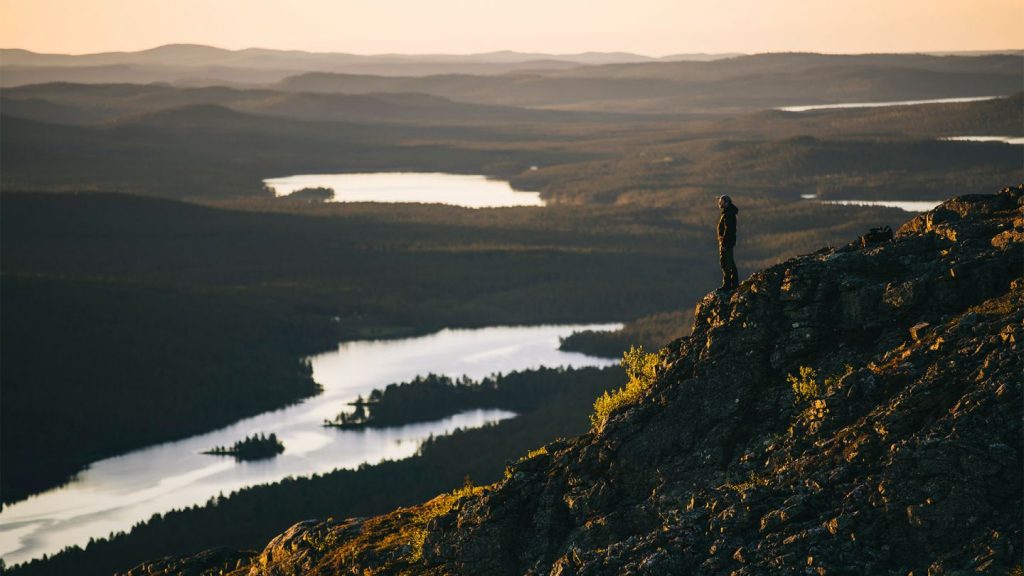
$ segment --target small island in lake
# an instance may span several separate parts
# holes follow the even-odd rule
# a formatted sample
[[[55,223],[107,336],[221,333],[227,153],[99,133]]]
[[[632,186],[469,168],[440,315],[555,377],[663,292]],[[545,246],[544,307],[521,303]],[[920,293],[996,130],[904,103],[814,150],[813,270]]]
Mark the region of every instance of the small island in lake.
[[[335,195],[334,189],[327,187],[307,187],[295,191],[281,198],[292,200],[297,200],[311,202],[325,202],[334,199]]]
[[[412,381],[399,384],[391,384],[382,390],[374,389],[366,400],[361,395],[349,404],[354,410],[340,413],[332,420],[324,420],[324,426],[345,429],[360,429],[370,427],[394,426],[433,420],[449,416],[470,408],[493,407],[504,407],[496,397],[496,382],[490,378],[478,383],[464,376],[461,380],[454,380],[449,377],[430,374],[425,377],[418,376]]]
[[[261,433],[236,442],[230,447],[218,446],[202,453],[204,454],[233,456],[238,460],[255,460],[275,457],[284,451],[284,445],[272,432],[268,437]]]
[[[360,394],[356,400],[347,404],[356,408],[351,412],[342,412],[337,415],[334,420],[324,420],[324,426],[345,429],[356,429],[368,427],[371,423],[371,418],[367,410],[370,405],[379,403],[381,395],[380,390],[374,390],[371,395],[372,401],[366,401]]]

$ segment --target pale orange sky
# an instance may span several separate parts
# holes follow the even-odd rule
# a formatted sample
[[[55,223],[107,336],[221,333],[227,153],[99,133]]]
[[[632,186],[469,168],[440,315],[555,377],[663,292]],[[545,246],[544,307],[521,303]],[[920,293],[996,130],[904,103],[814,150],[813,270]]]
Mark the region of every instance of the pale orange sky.
[[[169,43],[196,43],[234,49],[252,47],[359,53],[471,53],[506,49],[554,53],[590,51],[627,51],[653,55],[694,52],[812,51],[838,53],[1019,49],[1024,47],[1019,30],[1024,21],[1024,0],[708,0],[701,2],[670,0],[81,0],[0,0],[0,47],[29,49],[37,52],[76,53],[143,49]]]

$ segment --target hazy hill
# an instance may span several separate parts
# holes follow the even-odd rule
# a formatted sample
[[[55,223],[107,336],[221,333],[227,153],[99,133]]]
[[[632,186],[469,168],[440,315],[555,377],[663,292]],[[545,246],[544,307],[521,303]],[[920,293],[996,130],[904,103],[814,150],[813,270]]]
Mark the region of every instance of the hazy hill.
[[[219,88],[183,89],[164,86],[52,84],[5,90],[0,158],[4,167],[3,190],[111,190],[177,197],[265,196],[261,180],[275,175],[378,171],[437,171],[491,175],[510,179],[519,189],[540,191],[546,199],[575,204],[618,203],[673,204],[691,192],[717,193],[724,188],[756,195],[796,199],[802,193],[834,198],[938,199],[950,190],[972,192],[1022,179],[1019,147],[998,143],[935,141],[940,137],[967,134],[1020,134],[1021,96],[993,101],[884,109],[827,111],[803,114],[776,112],[731,115],[637,116],[540,110],[458,103],[436,97],[412,94],[341,95]]]
[[[510,142],[502,132],[486,127],[442,127],[320,120],[310,121],[241,112],[214,104],[197,104],[125,115],[99,125],[80,126],[39,121],[5,115],[0,118],[5,136],[0,141],[0,159],[4,166],[3,190],[93,190],[122,191],[171,197],[266,196],[261,181],[274,175],[380,171],[442,172],[499,175],[521,174],[531,166],[580,161],[595,157],[593,152],[535,146],[519,138]]]
[[[688,111],[763,108],[803,104],[926,99],[954,97],[1007,95],[1019,91],[1024,82],[1024,57],[1009,55],[974,57],[938,57],[915,55],[830,56],[814,54],[766,54],[706,62],[671,62],[609,65],[533,74],[509,74],[489,77],[460,75],[397,78],[347,74],[311,73],[288,78],[277,85],[280,89],[307,92],[365,93],[370,92],[420,92],[466,102],[534,107],[669,113]]]
[[[218,86],[190,88],[158,84],[101,84],[56,82],[8,88],[1,94],[3,114],[44,122],[66,124],[95,124],[128,115],[198,104],[215,104],[239,111],[309,120],[423,124],[474,124],[482,127],[499,123],[534,123],[542,127],[557,123],[593,123],[626,128],[622,123],[643,124],[645,129],[658,128],[684,131],[692,137],[723,135],[833,134],[848,137],[859,134],[875,136],[890,135],[950,136],[962,133],[1016,135],[1024,130],[1023,92],[1009,98],[975,102],[800,112],[765,111],[751,114],[656,117],[648,114],[579,113],[463,103],[421,93],[401,92],[372,92],[357,95],[319,92],[291,92],[258,88],[237,88]]]
[[[77,55],[38,53],[21,49],[0,49],[0,58],[6,66],[93,66],[123,64],[139,64],[169,66],[230,66],[271,69],[324,69],[356,63],[366,65],[377,63],[446,63],[521,64],[542,61],[556,61],[581,65],[594,65],[621,62],[640,62],[689,60],[707,60],[730,57],[737,54],[678,54],[659,58],[623,52],[588,52],[572,54],[529,53],[506,51],[459,55],[455,54],[391,54],[363,55],[335,52],[331,53],[257,48],[230,50],[201,45],[183,44],[171,44],[134,52],[113,52]]]
[[[612,63],[598,67],[580,68],[556,74],[563,77],[593,77],[662,78],[702,80],[713,80],[746,75],[789,74],[822,68],[846,68],[877,69],[894,68],[943,72],[996,73],[1008,74],[1019,73],[1019,67],[1024,57],[1024,53],[1008,54],[993,54],[969,57],[959,56],[934,56],[922,54],[829,54],[792,52],[788,53],[768,53],[736,56],[715,61],[711,63],[697,62],[655,62],[624,64]]]
[[[4,66],[0,81],[0,87],[9,87],[48,82],[118,83],[171,83],[182,86],[264,86],[272,84],[294,74],[322,70],[320,66],[272,69],[272,68],[217,65],[182,66],[139,64],[112,64],[92,66]],[[381,63],[358,63],[325,67],[332,72],[392,76],[417,76],[443,74],[456,74],[494,75],[516,72],[533,72],[573,68],[579,64],[554,60],[542,60],[519,63],[453,62],[404,61]]]
[[[253,48],[238,50],[228,50],[200,45],[174,44],[133,52],[113,52],[81,55],[43,54],[20,49],[0,49],[0,63],[3,67],[0,85],[9,86],[55,81],[100,82],[174,82],[212,85],[226,82],[252,84],[274,82],[297,72],[322,71],[393,76],[412,76],[459,73],[489,75],[528,70],[534,71],[567,69],[583,65],[595,65],[612,63],[693,60],[706,61],[735,55],[687,54],[672,55],[661,59],[622,52],[565,54],[524,53],[509,51],[462,55],[429,54],[421,55],[386,54],[364,55]]]
[[[715,125],[719,134],[766,134],[787,135],[812,134],[851,137],[855,135],[882,137],[901,134],[909,136],[937,138],[962,135],[1000,135],[1011,136],[1024,135],[1024,91],[1009,97],[983,101],[939,103],[913,106],[819,110],[803,112],[765,111],[752,114],[734,116]]]
[[[239,112],[279,116],[302,120],[350,121],[354,122],[463,125],[467,124],[573,122],[617,118],[610,114],[576,113],[534,110],[504,106],[457,103],[440,97],[413,93],[371,93],[358,95],[290,92],[261,89],[243,89],[217,86],[211,87],[181,88],[163,84],[99,84],[47,83],[10,88],[3,91],[2,109],[5,114],[47,122],[84,124],[115,120],[123,116],[193,105],[220,105]]]
[[[594,53],[554,55],[505,52],[471,55],[355,55],[252,49],[233,51],[193,45],[172,45],[139,52],[73,56],[37,54],[18,49],[0,52],[3,70],[0,82],[6,87],[55,81],[90,83],[171,82],[183,85],[276,86],[286,90],[362,94],[378,92],[415,92],[480,104],[640,112],[674,112],[713,109],[758,108],[800,104],[1003,95],[1018,91],[1024,83],[1023,54],[993,54],[970,56],[938,56],[908,54],[827,55],[806,53],[761,54],[749,56],[674,55],[659,59],[622,53]]]
[[[295,70],[268,70],[220,66],[186,67],[124,64],[93,66],[47,66],[43,67],[4,65],[0,70],[0,87],[9,87],[48,82],[119,83],[143,83],[170,82],[188,85],[239,85],[243,86],[264,85],[275,82],[295,73]]]
[[[1020,273],[1024,250],[1020,187],[997,195],[960,197],[903,225],[894,241],[875,246],[824,249],[757,272],[730,295],[710,294],[697,303],[693,334],[671,343],[660,357],[629,367],[631,392],[614,394],[588,434],[550,444],[508,465],[503,479],[489,486],[460,488],[424,503],[379,517],[301,521],[271,540],[260,553],[222,549],[149,561],[129,574],[228,573],[233,575],[370,573],[381,574],[745,574],[778,573],[856,574],[976,572],[1004,574],[1021,567],[1022,511],[1021,454],[1024,286]]]

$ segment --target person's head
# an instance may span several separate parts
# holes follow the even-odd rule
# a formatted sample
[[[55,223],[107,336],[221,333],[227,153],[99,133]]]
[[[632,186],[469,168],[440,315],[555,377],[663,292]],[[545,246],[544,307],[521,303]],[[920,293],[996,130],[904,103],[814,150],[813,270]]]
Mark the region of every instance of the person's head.
[[[727,195],[721,195],[723,196],[718,196],[717,201],[718,199],[718,205],[720,208],[724,208],[732,203],[731,198]]]

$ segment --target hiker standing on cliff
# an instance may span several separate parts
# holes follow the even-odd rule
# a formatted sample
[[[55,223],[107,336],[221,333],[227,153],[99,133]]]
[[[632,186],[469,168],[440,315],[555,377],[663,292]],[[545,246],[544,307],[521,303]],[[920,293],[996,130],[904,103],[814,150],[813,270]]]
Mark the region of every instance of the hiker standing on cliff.
[[[720,264],[723,276],[723,283],[718,291],[729,291],[738,287],[738,273],[733,254],[736,241],[738,208],[732,202],[730,197],[726,195],[718,196],[718,205],[721,210],[721,215],[718,223],[717,232],[720,256]]]

